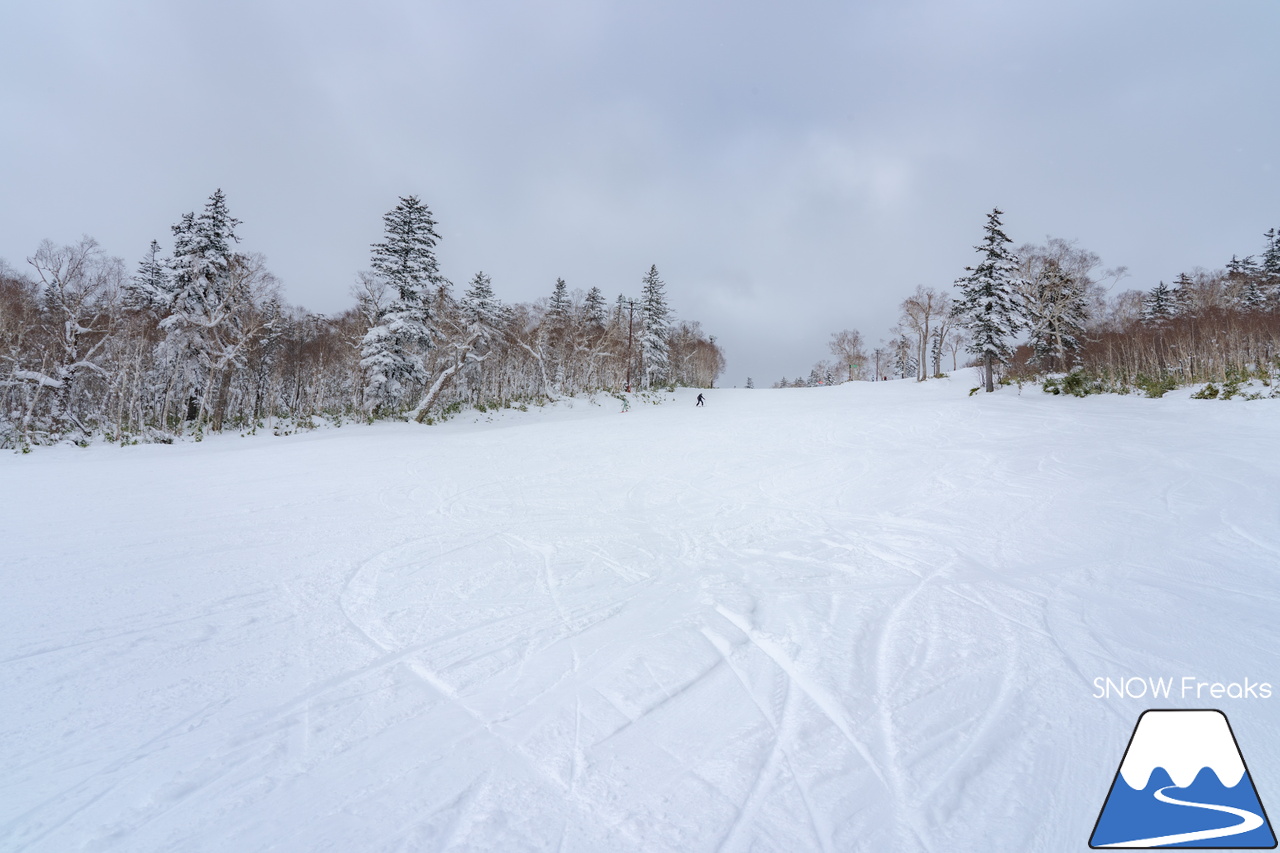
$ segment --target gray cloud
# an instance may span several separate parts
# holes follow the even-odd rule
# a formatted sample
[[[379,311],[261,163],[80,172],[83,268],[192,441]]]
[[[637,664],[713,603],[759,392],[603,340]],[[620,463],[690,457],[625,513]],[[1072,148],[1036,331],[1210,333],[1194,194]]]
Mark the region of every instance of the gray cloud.
[[[680,316],[699,320],[727,346],[730,385],[807,373],[832,331],[856,326],[874,342],[894,320],[897,303],[918,283],[946,287],[970,260],[985,212],[998,203],[1016,240],[1070,237],[1134,273],[1126,285],[1146,287],[1195,265],[1213,266],[1258,247],[1263,229],[1280,224],[1275,89],[1280,63],[1271,44],[1280,16],[1276,3],[1086,2],[1051,8],[1012,2],[731,3],[464,2],[335,4],[260,2],[207,4],[53,2],[0,12],[9,45],[0,57],[0,193],[0,255],[16,265],[45,237],[67,242],[87,231],[133,266],[150,240],[220,187],[226,191],[247,248],[265,252],[292,300],[321,311],[339,310],[396,196],[416,192],[440,219],[442,267],[458,283],[484,268],[504,298],[523,301],[546,293],[559,275],[576,287],[635,292],[650,263],[659,265]]]

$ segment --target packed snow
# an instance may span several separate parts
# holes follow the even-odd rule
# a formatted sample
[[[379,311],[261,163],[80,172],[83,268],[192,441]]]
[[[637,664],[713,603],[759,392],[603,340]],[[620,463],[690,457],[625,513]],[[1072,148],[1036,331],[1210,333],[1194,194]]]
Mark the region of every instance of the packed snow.
[[[1280,808],[1280,697],[1098,697],[1097,678],[1280,683],[1280,401],[1051,397],[1031,388],[970,396],[968,372],[949,380],[850,384],[831,388],[708,391],[705,409],[688,389],[623,408],[612,396],[497,414],[468,413],[441,425],[354,425],[282,437],[225,435],[173,446],[54,448],[0,458],[4,593],[0,606],[0,849],[8,851],[857,851],[1084,850],[1140,712],[1150,706],[1224,709],[1264,804]]]

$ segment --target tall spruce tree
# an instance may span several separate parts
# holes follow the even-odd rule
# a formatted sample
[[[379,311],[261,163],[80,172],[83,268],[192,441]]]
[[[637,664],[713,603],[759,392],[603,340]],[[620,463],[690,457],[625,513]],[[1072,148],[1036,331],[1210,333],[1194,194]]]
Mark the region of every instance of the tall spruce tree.
[[[665,284],[660,278],[655,264],[643,279],[641,302],[643,325],[641,340],[642,373],[645,388],[666,381],[669,368],[670,311],[666,301]]]
[[[469,350],[464,350],[462,357],[465,363],[462,369],[464,379],[474,394],[478,395],[483,384],[483,363],[502,340],[502,330],[507,312],[505,307],[496,297],[489,276],[482,271],[475,274],[459,303],[460,312],[466,327],[466,340],[471,341]]]
[[[557,278],[548,306],[541,331],[542,344],[547,357],[551,363],[555,390],[559,393],[565,390],[568,357],[571,347],[570,334],[572,305],[566,282],[561,278]]]
[[[1234,255],[1227,265],[1227,277],[1233,288],[1235,308],[1245,313],[1253,313],[1263,310],[1267,303],[1266,289],[1263,276],[1253,256],[1246,256],[1243,260]]]
[[[125,285],[124,304],[127,309],[134,311],[161,311],[169,297],[168,276],[163,259],[160,256],[160,246],[158,241],[152,240],[148,251],[139,265],[137,272]]]
[[[588,327],[599,330],[607,324],[607,303],[599,286],[593,286],[586,295],[584,303],[584,318]]]
[[[194,420],[210,412],[210,387],[216,372],[227,369],[233,354],[230,345],[241,319],[236,309],[248,296],[241,291],[242,280],[234,272],[239,259],[232,247],[238,240],[234,228],[241,223],[230,215],[223,192],[219,188],[210,198],[201,214],[187,213],[171,229],[174,235],[174,251],[168,263],[168,276],[158,283],[166,316],[159,324],[165,335],[158,353],[162,362],[167,364],[172,376],[171,395],[186,395],[186,421]]]
[[[1165,325],[1175,314],[1176,307],[1172,289],[1162,281],[1143,297],[1142,306],[1142,321],[1157,327]]]
[[[894,354],[894,368],[898,378],[915,378],[917,374],[918,364],[914,353],[915,347],[904,332],[893,342]]]
[[[1273,228],[1264,233],[1267,243],[1258,266],[1260,281],[1260,287],[1264,296],[1274,310],[1280,310],[1280,229]]]
[[[562,278],[557,278],[548,306],[547,319],[552,327],[562,331],[569,321],[571,304],[566,283]]]
[[[1233,254],[1231,261],[1227,263],[1226,268],[1229,278],[1236,280],[1244,278],[1250,275],[1256,275],[1258,271],[1257,263],[1253,256],[1247,256],[1242,259]]]
[[[961,293],[953,309],[958,322],[968,331],[970,339],[968,350],[982,358],[986,392],[994,391],[993,369],[996,361],[1007,361],[1011,354],[1013,339],[1020,326],[1019,307],[1016,294],[1024,284],[1018,273],[1018,259],[1008,247],[1012,241],[1003,232],[1000,219],[1001,211],[994,209],[988,216],[983,242],[974,248],[982,257],[976,267],[965,267],[969,274],[954,282]]]
[[[434,249],[440,238],[435,229],[436,224],[428,207],[414,195],[399,198],[399,203],[383,217],[385,240],[372,245],[371,266],[390,286],[392,293],[387,307],[375,325],[370,328],[362,340],[360,364],[366,375],[365,404],[373,413],[384,412],[404,405],[413,386],[427,380],[426,355],[436,345],[437,333],[431,308],[431,298],[447,285],[439,270]]]
[[[1182,317],[1189,316],[1195,312],[1196,306],[1195,302],[1194,283],[1188,274],[1184,272],[1178,274],[1174,281],[1174,285],[1170,292],[1173,314]]]
[[[226,298],[231,287],[231,273],[235,255],[232,247],[238,240],[234,230],[241,222],[230,216],[223,193],[219,188],[210,198],[201,214],[187,213],[171,229],[174,235],[174,251],[169,263],[168,308],[195,322],[207,320]]]
[[[501,325],[503,317],[503,307],[496,297],[489,276],[483,272],[477,272],[470,283],[460,303],[463,314],[469,330],[480,332],[482,342],[487,342]]]
[[[1238,293],[1237,306],[1240,311],[1247,313],[1255,313],[1264,309],[1267,304],[1266,296],[1257,277],[1252,277],[1245,280]]]

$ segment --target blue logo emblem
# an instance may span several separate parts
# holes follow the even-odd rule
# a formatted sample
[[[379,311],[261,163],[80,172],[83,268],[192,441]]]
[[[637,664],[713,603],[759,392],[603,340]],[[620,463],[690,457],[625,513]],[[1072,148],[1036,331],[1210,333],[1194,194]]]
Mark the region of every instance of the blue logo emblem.
[[[1183,848],[1274,849],[1278,844],[1225,714],[1217,710],[1148,710],[1140,716],[1091,836],[1089,847],[1144,849],[1174,847]]]

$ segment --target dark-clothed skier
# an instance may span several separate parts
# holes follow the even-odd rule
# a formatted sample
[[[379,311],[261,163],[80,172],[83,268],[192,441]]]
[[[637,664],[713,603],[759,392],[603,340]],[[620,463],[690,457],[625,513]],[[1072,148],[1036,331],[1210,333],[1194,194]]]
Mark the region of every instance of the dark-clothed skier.
[[[704,406],[705,402],[703,395],[700,392],[697,397],[696,407],[700,407]]]

